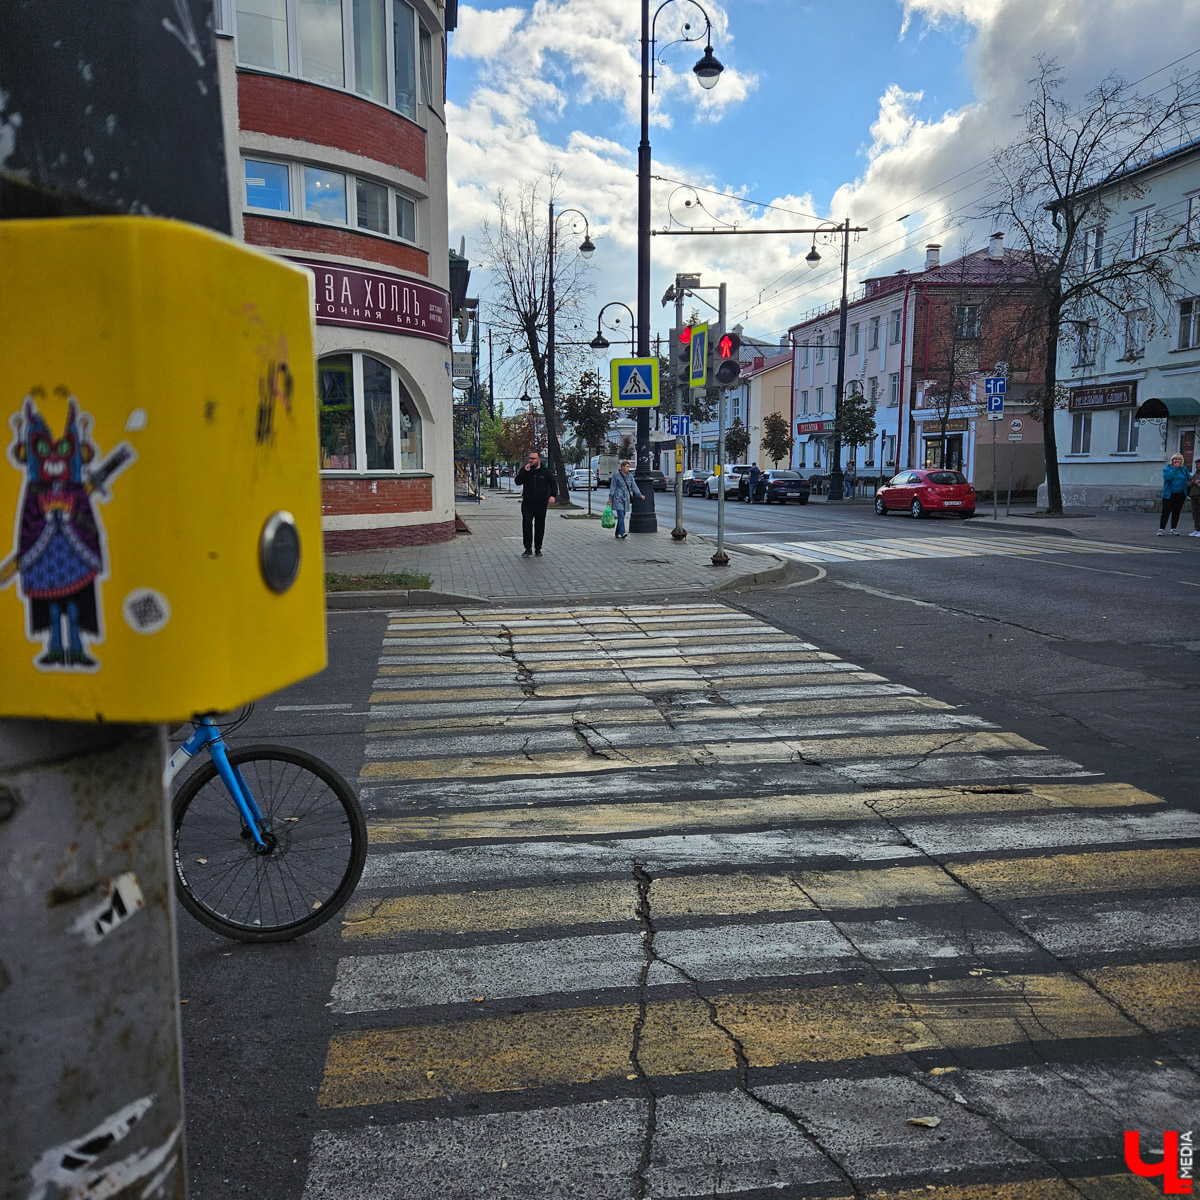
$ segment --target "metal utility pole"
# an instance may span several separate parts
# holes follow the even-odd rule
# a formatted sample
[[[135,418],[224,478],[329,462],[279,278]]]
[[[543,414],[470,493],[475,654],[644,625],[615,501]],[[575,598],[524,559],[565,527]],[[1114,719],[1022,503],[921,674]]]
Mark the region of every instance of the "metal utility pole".
[[[682,480],[683,445],[681,433],[677,429],[675,447],[675,524],[671,535],[674,541],[683,541],[686,537],[686,531],[683,527]],[[685,290],[681,285],[681,277],[677,274],[675,288],[675,328],[677,336],[683,325],[683,306]],[[678,364],[671,362],[671,372],[676,378],[674,411],[677,417],[682,417],[684,392],[686,385],[681,376],[677,376]]]
[[[722,388],[719,395],[718,438],[718,502],[717,549],[712,558],[713,564],[720,566],[729,565],[730,561],[724,547],[726,486],[725,473],[725,421],[728,392]],[[719,328],[724,332],[726,317],[726,285],[723,281],[719,286]]]

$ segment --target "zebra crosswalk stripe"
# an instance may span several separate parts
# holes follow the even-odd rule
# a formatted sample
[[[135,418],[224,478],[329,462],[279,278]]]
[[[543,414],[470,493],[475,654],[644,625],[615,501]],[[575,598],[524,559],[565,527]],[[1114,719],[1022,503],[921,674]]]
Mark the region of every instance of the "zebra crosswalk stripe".
[[[721,604],[393,613],[373,690],[361,787],[372,844],[358,894],[343,913],[343,949],[330,997],[332,1031],[317,1101],[329,1124],[312,1142],[304,1200],[422,1200],[475,1196],[733,1196],[746,1191],[850,1198],[852,1179],[916,1200],[1067,1200],[1067,1196],[1130,1194],[1120,1157],[1124,1128],[1177,1128],[1200,1104],[1197,1073],[1155,1037],[1186,1046],[1200,1024],[1200,816],[835,656]],[[936,1115],[953,1136],[941,1143],[903,1122],[911,1113]],[[1052,1097],[1045,1128],[1031,1128],[1030,1096]],[[1029,1065],[998,1069],[999,1052]]]

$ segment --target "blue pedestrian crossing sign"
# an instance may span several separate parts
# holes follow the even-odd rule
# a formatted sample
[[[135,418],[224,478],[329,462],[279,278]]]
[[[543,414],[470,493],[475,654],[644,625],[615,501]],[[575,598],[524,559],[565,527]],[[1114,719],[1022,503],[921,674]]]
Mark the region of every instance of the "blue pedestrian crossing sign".
[[[656,407],[659,403],[659,363],[655,357],[611,360],[612,403],[615,407]]]

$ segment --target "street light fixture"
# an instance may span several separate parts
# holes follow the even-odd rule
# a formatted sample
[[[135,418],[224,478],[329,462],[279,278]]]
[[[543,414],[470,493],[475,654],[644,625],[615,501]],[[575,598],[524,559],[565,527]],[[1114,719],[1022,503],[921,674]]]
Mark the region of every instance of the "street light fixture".
[[[847,327],[847,315],[848,249],[851,230],[849,217],[842,223],[822,223],[813,232],[813,244],[804,260],[810,268],[815,268],[822,258],[815,244],[819,237],[828,242],[838,235],[842,237],[842,270],[839,324],[834,432],[828,501],[839,502],[844,499],[844,474],[842,469],[841,418],[845,381],[845,347]]]
[[[636,320],[630,307],[622,302],[609,302],[602,307],[597,318],[597,330],[596,335],[588,344],[595,350],[602,351],[609,348],[611,343],[603,334],[601,325],[603,314],[609,307],[622,307],[630,316],[632,325]],[[631,334],[630,343],[634,340]],[[611,327],[616,328],[615,324]]]
[[[549,202],[548,229],[548,281],[547,348],[547,391],[551,406],[556,405],[555,351],[555,248],[558,219],[571,213],[583,220],[585,228],[583,240],[579,247],[579,253],[588,259],[596,248],[590,238],[590,231],[586,215],[581,210],[573,208],[563,209],[556,217],[553,198]],[[548,427],[548,436],[552,436],[556,443],[553,448],[556,460],[554,469],[559,469],[561,454],[557,445],[557,433]]]
[[[640,138],[638,152],[637,357],[648,357],[650,353],[650,212],[651,152],[649,137],[649,97],[654,84],[655,28],[659,12],[675,0],[663,0],[651,18],[650,0],[641,0],[641,17]],[[657,528],[650,472],[649,410],[641,407],[636,414],[636,474],[643,498],[634,500],[629,525],[630,532],[655,532]],[[699,0],[682,0],[698,10],[705,19],[704,32],[692,34],[690,24],[685,22],[679,42],[695,42],[704,37],[706,51],[692,69],[698,82],[706,91],[715,85],[724,67],[712,53],[712,22]]]

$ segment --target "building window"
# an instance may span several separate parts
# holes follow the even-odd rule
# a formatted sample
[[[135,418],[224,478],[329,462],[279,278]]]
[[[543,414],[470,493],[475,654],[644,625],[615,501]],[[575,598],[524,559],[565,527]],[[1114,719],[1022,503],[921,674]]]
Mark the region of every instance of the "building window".
[[[1089,365],[1095,363],[1098,338],[1098,320],[1094,318],[1089,320],[1076,322],[1076,352],[1074,362],[1075,366]]]
[[[1191,245],[1200,243],[1200,193],[1186,198],[1186,214],[1184,232],[1184,243]]]
[[[802,348],[801,367],[808,367],[810,360],[810,347],[806,343]]]
[[[823,388],[817,388],[815,391],[815,399],[816,405],[815,412],[819,414],[819,413],[823,412]]]
[[[848,349],[848,354],[855,355],[859,354],[860,336],[860,326],[857,322],[849,326]]]
[[[1135,359],[1140,358],[1144,355],[1148,312],[1140,309],[1126,313],[1124,319],[1124,338],[1123,359]]]
[[[1177,349],[1183,349],[1195,348],[1200,345],[1200,298],[1190,298],[1180,302],[1179,311],[1179,331]]]
[[[1130,257],[1135,260],[1145,255],[1147,251],[1149,226],[1154,211],[1153,206],[1139,211],[1132,214],[1130,244]]]
[[[872,404],[877,401],[879,394],[878,377],[869,377],[867,381],[867,394]]]
[[[889,396],[888,407],[898,407],[900,396],[900,377],[899,373],[892,373],[889,377]]]
[[[366,354],[356,352],[327,356],[318,362],[320,469],[330,471],[391,471],[420,469],[422,464],[421,421],[411,397],[395,371],[387,363]]]
[[[873,438],[866,444],[865,451],[864,466],[871,467],[875,466],[875,439]]]
[[[809,413],[809,395],[808,390],[801,390],[801,413],[805,415]]]
[[[289,70],[286,0],[237,0],[237,49],[239,61],[247,65],[285,73]]]
[[[260,160],[245,159],[246,204],[250,207],[285,212],[291,212],[290,172],[286,164]]]
[[[344,174],[314,167],[304,167],[304,217],[337,224],[346,224],[348,220],[346,178]]]
[[[303,76],[312,81],[339,87],[345,87],[345,73],[341,0],[298,0],[300,49]]]
[[[880,344],[880,323],[881,319],[878,315],[870,318],[868,330],[868,349],[873,350],[878,349]]]
[[[899,343],[901,335],[901,310],[892,310],[889,314],[889,340],[890,344],[895,344]]]
[[[1081,259],[1082,269],[1085,273],[1100,269],[1103,264],[1103,253],[1104,231],[1103,226],[1098,226],[1083,232],[1081,242]]]
[[[806,457],[807,443],[804,441],[799,441],[797,447],[797,467],[806,467]]]
[[[895,460],[895,449],[896,439],[895,435],[884,435],[883,444],[883,466],[890,466],[894,464]]]
[[[815,363],[819,364],[824,362],[825,354],[825,334],[823,332],[817,335],[817,340],[815,358]]]
[[[956,309],[955,332],[955,337],[963,339],[973,339],[980,337],[979,314],[979,306],[975,304],[959,304]]]
[[[1118,409],[1118,431],[1116,453],[1133,453],[1137,451],[1138,445],[1139,422],[1135,418],[1135,409]]]
[[[358,94],[392,106],[408,118],[416,119],[418,98],[427,105],[433,105],[433,33],[420,24],[414,7],[405,0],[235,0],[238,64],[298,76],[324,85],[353,90]],[[389,78],[389,51],[393,68]]]
[[[412,198],[381,183],[308,165],[247,158],[244,162],[246,206],[251,209],[285,213],[308,220],[344,225],[413,243],[417,242],[416,205]],[[354,204],[348,203],[348,196],[354,196]]]
[[[1070,453],[1074,455],[1090,455],[1092,414],[1088,412],[1072,414],[1071,448]]]

